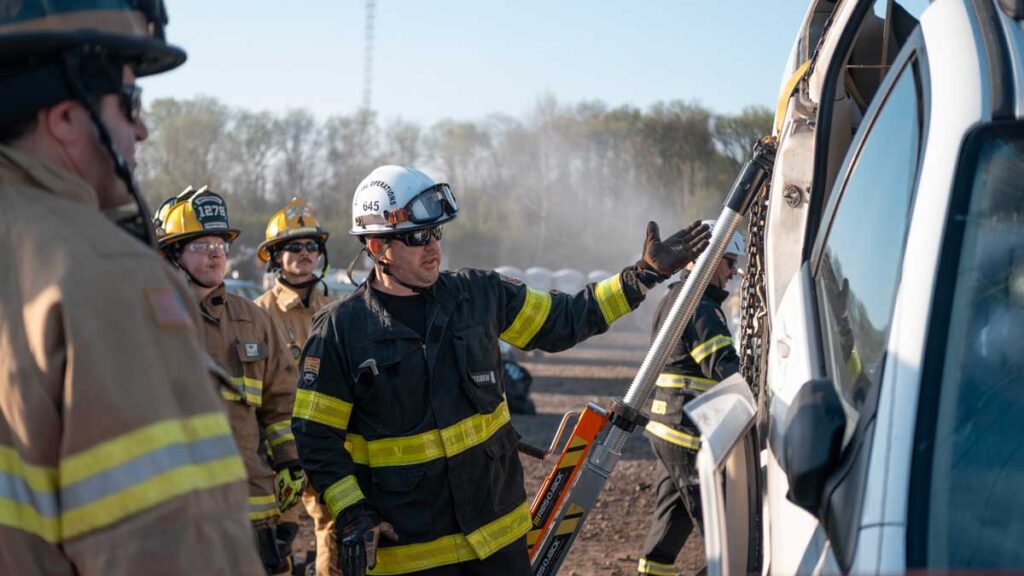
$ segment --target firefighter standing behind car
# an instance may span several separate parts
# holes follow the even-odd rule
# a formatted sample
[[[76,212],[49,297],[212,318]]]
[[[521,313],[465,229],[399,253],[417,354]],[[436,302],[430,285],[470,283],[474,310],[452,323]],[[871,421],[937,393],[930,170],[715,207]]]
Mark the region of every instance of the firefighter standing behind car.
[[[745,255],[744,241],[738,233],[734,233],[722,259],[681,337],[673,346],[664,370],[658,377],[656,391],[649,410],[651,421],[645,428],[658,459],[658,478],[656,482],[656,509],[638,565],[638,574],[673,576],[675,559],[695,526],[702,531],[702,516],[696,458],[700,444],[699,431],[682,410],[687,402],[738,371],[739,361],[721,305],[729,294],[724,288],[737,271],[737,258]],[[660,303],[655,316],[652,338],[656,337],[675,300],[683,290],[684,282],[680,281],[669,287],[669,291]],[[714,228],[714,221],[705,221],[710,227]]]
[[[303,346],[311,331],[313,316],[333,300],[322,279],[329,267],[326,245],[329,234],[321,228],[312,209],[298,198],[293,198],[283,209],[273,215],[267,224],[265,240],[258,248],[258,257],[268,265],[267,271],[276,275],[274,286],[254,301],[269,312],[284,337],[296,365]],[[322,576],[341,574],[337,568],[337,555],[333,518],[320,501],[318,495],[308,483],[301,497],[307,511],[314,521],[316,537],[316,571]],[[293,507],[283,512],[278,524],[277,538],[285,543],[288,552],[298,530],[299,508]],[[320,276],[316,274],[318,262],[322,257]]]
[[[185,52],[164,42],[165,12],[161,1],[21,0],[0,5],[0,281],[0,574],[24,576],[46,575],[177,574],[208,575],[251,572],[260,568],[245,517],[245,473],[206,364],[198,330],[198,313],[183,282],[154,254],[147,213],[131,178],[136,143],[147,137],[135,78],[172,69],[185,61]]]
[[[243,297],[226,292],[224,284],[228,247],[240,232],[229,227],[227,206],[220,196],[203,188],[197,191],[190,188],[162,204],[155,219],[160,248],[168,260],[184,272],[198,301],[203,321],[207,351],[230,374],[232,386],[221,388],[235,440],[244,460],[249,482],[249,518],[255,532],[261,560],[268,574],[288,573],[290,569],[276,546],[275,527],[280,511],[275,488],[283,487],[296,494],[301,493],[303,476],[298,464],[295,446],[289,423],[297,374],[292,358],[279,332],[266,312]],[[269,443],[279,479],[261,453],[261,436]]]
[[[367,281],[352,294],[321,312],[303,352],[293,425],[304,469],[336,519],[342,570],[348,576],[360,576],[370,567],[383,574],[529,574],[526,534],[531,525],[514,431],[503,392],[499,338],[523,349],[563,350],[607,329],[612,322],[636,308],[649,288],[692,261],[706,245],[710,231],[698,223],[661,242],[655,223],[649,223],[642,261],[573,295],[533,290],[514,280],[489,271],[473,270],[440,273],[442,225],[455,219],[458,209],[450,188],[415,169],[386,165],[373,171],[358,187],[353,197],[353,234],[359,237],[376,266]]]

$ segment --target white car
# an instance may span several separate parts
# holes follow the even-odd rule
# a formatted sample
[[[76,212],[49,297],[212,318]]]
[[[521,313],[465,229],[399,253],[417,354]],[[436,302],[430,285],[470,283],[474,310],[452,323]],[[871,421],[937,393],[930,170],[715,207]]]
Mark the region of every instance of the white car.
[[[761,396],[756,403],[743,385],[713,390],[693,410],[711,406],[720,415],[702,431],[701,475],[710,573],[900,573],[910,570],[951,571],[1024,570],[1024,0],[937,0],[930,5],[898,0],[817,0],[811,5],[789,63],[777,120],[779,146],[766,213],[763,249],[766,323],[761,346]]]

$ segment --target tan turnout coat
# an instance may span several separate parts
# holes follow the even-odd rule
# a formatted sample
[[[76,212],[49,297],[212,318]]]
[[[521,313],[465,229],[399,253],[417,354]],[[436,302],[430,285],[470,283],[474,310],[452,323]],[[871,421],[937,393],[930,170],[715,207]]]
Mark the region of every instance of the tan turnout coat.
[[[79,177],[11,147],[0,147],[0,359],[0,574],[36,575],[165,574],[258,574],[261,568],[246,515],[245,471],[230,434],[216,386],[207,372],[198,333],[199,319],[187,288],[157,254],[117,227],[99,211],[97,193]]]

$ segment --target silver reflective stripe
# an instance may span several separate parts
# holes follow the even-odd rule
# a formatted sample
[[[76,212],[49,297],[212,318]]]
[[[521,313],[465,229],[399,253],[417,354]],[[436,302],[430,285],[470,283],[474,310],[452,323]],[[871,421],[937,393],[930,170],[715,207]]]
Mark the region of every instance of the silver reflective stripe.
[[[271,498],[271,501],[264,503],[254,503],[250,497],[249,508],[250,514],[258,514],[266,512],[275,511],[275,513],[278,509],[276,501]]]
[[[60,509],[58,500],[55,494],[32,489],[24,478],[0,470],[0,500],[6,500],[27,506],[35,510],[42,516],[54,519],[58,518]]]
[[[268,441],[272,442],[282,437],[288,436],[292,435],[291,429],[289,425],[281,427],[277,429],[272,429],[272,427],[268,427],[267,432],[266,431]]]
[[[61,491],[61,499],[65,511],[86,505],[183,466],[201,464],[237,455],[233,439],[229,436],[221,435],[190,442],[174,444],[143,454],[120,465],[63,487]]]

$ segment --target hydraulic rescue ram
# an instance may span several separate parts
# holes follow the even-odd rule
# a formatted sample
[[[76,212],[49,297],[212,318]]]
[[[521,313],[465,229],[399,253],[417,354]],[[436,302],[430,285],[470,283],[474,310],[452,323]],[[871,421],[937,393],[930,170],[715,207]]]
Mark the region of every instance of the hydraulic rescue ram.
[[[531,507],[532,529],[527,536],[532,572],[536,576],[547,576],[556,574],[619,458],[624,443],[637,427],[643,428],[648,420],[642,411],[666,362],[674,342],[678,340],[696,308],[732,236],[757,192],[769,180],[775,158],[776,140],[766,136],[755,144],[751,159],[744,165],[735,181],[715,226],[709,246],[699,258],[624,397],[613,401],[609,411],[590,404],[580,413],[576,425],[552,471],[545,480]],[[551,452],[558,443],[569,415],[567,415],[553,441]]]

